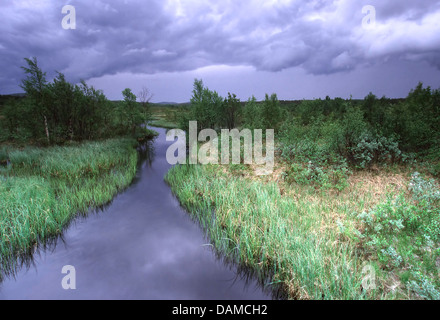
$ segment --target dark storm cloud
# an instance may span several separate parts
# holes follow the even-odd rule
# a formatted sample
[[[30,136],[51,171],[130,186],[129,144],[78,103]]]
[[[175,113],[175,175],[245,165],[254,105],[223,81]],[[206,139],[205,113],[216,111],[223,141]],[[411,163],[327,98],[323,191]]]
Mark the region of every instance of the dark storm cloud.
[[[47,0],[35,1],[17,0],[0,4],[0,56],[0,92],[15,91],[23,75],[20,69],[24,57],[37,56],[43,68],[52,77],[55,70],[62,72],[72,81],[121,72],[148,73],[183,71],[216,64],[252,66],[258,70],[277,71],[298,66],[313,74],[330,74],[392,59],[404,59],[412,61],[427,61],[436,67],[440,67],[440,32],[439,28],[440,8],[438,0],[368,1],[286,1],[191,1],[187,0],[149,1],[91,1],[81,0],[71,1]],[[76,7],[77,30],[64,30],[61,26],[61,9],[66,3]],[[376,10],[376,28],[366,31],[361,25],[365,14],[361,12],[364,5],[373,5]]]

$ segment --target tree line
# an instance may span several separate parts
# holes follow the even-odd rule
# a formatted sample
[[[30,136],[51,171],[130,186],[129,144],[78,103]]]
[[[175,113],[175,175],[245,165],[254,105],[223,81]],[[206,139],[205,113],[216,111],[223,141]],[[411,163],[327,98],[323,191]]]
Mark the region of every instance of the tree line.
[[[236,94],[228,93],[228,97],[224,98],[204,85],[202,79],[194,79],[192,95],[189,105],[183,108],[178,119],[179,127],[184,130],[188,130],[188,121],[197,121],[198,129],[201,130],[209,128],[214,129],[226,128],[231,129],[243,126],[254,128],[276,128],[279,124],[283,116],[283,111],[275,93],[269,97],[266,93],[266,99],[261,103],[257,103],[255,97],[250,98],[245,105],[237,98]]]
[[[64,74],[58,72],[52,82],[47,81],[46,74],[38,65],[36,57],[31,59],[25,58],[26,66],[22,67],[26,77],[22,81],[21,86],[25,92],[25,98],[11,99],[4,104],[2,110],[3,117],[2,126],[7,129],[7,140],[32,141],[41,144],[58,144],[68,141],[77,141],[98,139],[116,136],[130,135],[135,137],[139,137],[146,133],[142,125],[148,122],[149,118],[148,105],[148,98],[145,89],[141,92],[142,102],[138,104],[136,95],[128,88],[122,92],[124,100],[115,102],[108,100],[102,91],[90,86],[83,80],[78,84],[69,83],[66,79]]]
[[[440,154],[440,90],[426,87],[421,83],[411,90],[406,98],[401,99],[379,98],[370,92],[364,99],[347,99],[326,97],[325,99],[305,100],[293,103],[280,103],[276,94],[266,95],[264,101],[259,101],[253,96],[245,102],[240,102],[236,95],[230,93],[224,98],[204,85],[202,80],[195,79],[190,103],[179,115],[179,127],[187,131],[189,120],[197,120],[199,131],[206,128],[219,129],[224,128],[275,129],[279,150],[288,161],[300,155],[306,160],[312,160],[322,163],[339,163],[343,161],[357,167],[369,167],[376,163],[395,163],[407,159],[410,155],[425,156],[438,159]]]

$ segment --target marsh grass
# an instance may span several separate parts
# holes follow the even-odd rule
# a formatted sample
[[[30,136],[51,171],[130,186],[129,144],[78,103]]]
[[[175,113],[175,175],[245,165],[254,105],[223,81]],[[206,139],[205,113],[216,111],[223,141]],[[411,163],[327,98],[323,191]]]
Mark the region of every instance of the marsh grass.
[[[252,269],[265,284],[282,285],[291,299],[366,299],[370,293],[362,291],[362,261],[357,257],[355,245],[347,241],[341,241],[337,226],[333,224],[335,216],[349,211],[351,207],[333,203],[325,193],[318,196],[309,188],[299,187],[290,191],[297,196],[282,195],[278,184],[271,182],[253,181],[226,173],[217,166],[181,165],[173,168],[168,172],[166,179],[184,207],[188,209],[207,232],[214,247],[219,251],[241,265]]]
[[[35,247],[60,233],[78,213],[85,213],[110,201],[117,193],[131,182],[136,173],[138,156],[135,148],[137,144],[135,140],[122,138],[96,142],[88,142],[61,147],[41,148],[26,148],[22,150],[10,150],[7,155],[11,163],[0,171],[0,261],[3,269],[13,269],[18,256],[28,254]]]
[[[256,275],[264,286],[281,286],[290,299],[406,299],[413,297],[399,279],[399,274],[386,271],[375,253],[365,248],[356,236],[363,232],[356,218],[356,213],[367,211],[383,203],[392,195],[408,193],[408,186],[411,179],[410,169],[401,168],[380,172],[355,171],[349,176],[345,190],[329,190],[310,185],[288,183],[283,179],[282,168],[275,168],[273,175],[256,177],[250,167],[241,165],[180,165],[172,168],[165,178],[182,204],[207,233],[214,249]],[[367,264],[375,268],[377,289],[363,290],[362,281],[365,277],[364,268]],[[358,229],[350,237],[340,228],[344,225],[351,225]]]

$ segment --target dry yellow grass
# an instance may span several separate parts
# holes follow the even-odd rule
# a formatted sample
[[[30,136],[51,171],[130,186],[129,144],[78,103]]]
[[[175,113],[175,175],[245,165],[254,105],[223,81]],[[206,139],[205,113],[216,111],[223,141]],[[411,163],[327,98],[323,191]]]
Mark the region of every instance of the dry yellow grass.
[[[238,176],[253,181],[260,181],[266,183],[277,183],[281,196],[292,198],[297,203],[298,207],[303,208],[305,212],[321,212],[322,216],[321,224],[319,229],[315,230],[316,234],[335,233],[338,229],[337,221],[345,222],[351,218],[347,216],[347,213],[361,212],[368,210],[385,201],[387,196],[391,193],[397,194],[403,192],[407,193],[411,174],[410,170],[405,168],[398,168],[395,173],[385,169],[373,168],[375,169],[367,171],[354,171],[348,178],[348,185],[343,191],[333,190],[334,189],[324,190],[306,185],[290,184],[286,183],[283,177],[283,173],[286,169],[286,165],[282,161],[278,161],[271,174],[263,176],[256,175],[256,165],[251,165],[247,166],[247,170],[240,171]],[[232,174],[229,166],[223,165],[221,170],[227,174]],[[340,239],[332,245],[337,246],[340,241],[346,241],[349,239]]]
[[[307,202],[313,205],[322,205],[323,197],[325,197],[326,207],[330,209],[330,218],[341,218],[339,212],[338,208],[351,203],[350,207],[360,203],[364,204],[361,209],[365,210],[374,207],[385,199],[387,194],[392,193],[408,192],[408,186],[410,179],[411,172],[407,169],[402,167],[397,170],[399,172],[389,172],[389,170],[376,168],[369,171],[354,171],[348,178],[348,186],[341,192],[331,189],[323,191],[309,186],[289,185],[284,181],[283,174],[286,170],[286,165],[281,161],[276,161],[275,166],[271,174],[260,176],[256,174],[257,165],[249,165],[247,170],[240,173],[241,177],[252,180],[256,180],[268,183],[273,182],[277,183],[280,190],[280,194],[287,197],[291,197],[298,201]],[[222,170],[226,173],[230,172],[228,166],[223,166]]]

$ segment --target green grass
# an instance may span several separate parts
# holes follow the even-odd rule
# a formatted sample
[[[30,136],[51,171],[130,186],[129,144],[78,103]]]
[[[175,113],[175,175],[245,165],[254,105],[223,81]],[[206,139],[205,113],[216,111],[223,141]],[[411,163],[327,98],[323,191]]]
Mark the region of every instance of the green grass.
[[[171,129],[178,128],[178,118],[180,113],[183,112],[181,107],[177,106],[169,105],[154,105],[150,108],[152,119],[149,124],[150,125],[155,127],[159,127]]]
[[[276,183],[249,180],[227,174],[217,166],[183,165],[171,168],[165,178],[180,201],[193,215],[207,232],[214,247],[229,258],[256,273],[262,283],[269,281],[273,284],[280,285],[288,294],[291,299],[366,299],[369,295],[361,290],[362,274],[362,262],[355,254],[356,248],[352,243],[339,241],[339,233],[336,228],[327,227],[329,217],[333,212],[333,208],[322,206],[322,202],[314,200],[313,191],[308,189],[295,190],[302,193],[302,197],[297,198],[284,196]]]
[[[155,120],[153,120],[148,124],[151,126],[155,127],[159,127],[169,129],[173,129],[178,128],[178,126],[176,122],[175,122],[159,119]]]
[[[342,190],[321,188],[314,184],[290,183],[283,178],[282,168],[275,168],[274,174],[266,177],[255,177],[252,173],[252,167],[241,165],[180,165],[172,168],[165,178],[182,204],[207,233],[214,248],[228,258],[255,273],[263,284],[274,284],[282,287],[290,299],[433,299],[440,297],[440,285],[438,269],[440,261],[439,240],[439,190],[436,182],[416,181],[411,178],[410,167],[379,172],[355,171],[347,179],[346,187]],[[367,265],[373,268],[376,288],[364,290],[363,285]],[[389,203],[391,195],[400,195],[406,199],[399,204]]]
[[[135,148],[137,144],[136,140],[121,138],[95,142],[88,142],[62,147],[13,149],[8,151],[10,166],[0,166],[0,261],[3,269],[13,268],[14,260],[21,255],[31,252],[34,247],[59,234],[78,213],[86,213],[91,209],[102,205],[110,201],[119,191],[129,185],[136,173],[138,156]]]

